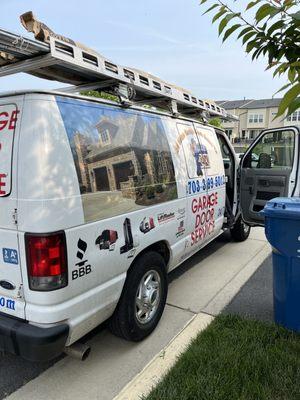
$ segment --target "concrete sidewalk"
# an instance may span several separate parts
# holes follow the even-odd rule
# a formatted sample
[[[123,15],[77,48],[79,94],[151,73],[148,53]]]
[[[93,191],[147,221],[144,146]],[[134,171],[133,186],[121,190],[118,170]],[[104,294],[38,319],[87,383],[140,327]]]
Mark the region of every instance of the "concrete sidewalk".
[[[107,330],[102,330],[89,340],[92,347],[91,356],[84,362],[80,362],[69,357],[64,358],[39,376],[31,381],[8,397],[9,400],[30,400],[34,399],[43,400],[62,399],[66,400],[91,399],[112,400],[127,385],[138,375],[151,360],[156,359],[161,352],[180,332],[184,334],[186,326],[191,328],[199,314],[205,313],[213,315],[218,314],[235,295],[270,253],[270,248],[265,239],[263,230],[257,228],[252,231],[251,236],[246,242],[240,243],[229,242],[224,238],[212,243],[181,266],[170,275],[170,289],[166,309],[159,325],[155,332],[143,342],[137,344],[127,342],[113,336]]]

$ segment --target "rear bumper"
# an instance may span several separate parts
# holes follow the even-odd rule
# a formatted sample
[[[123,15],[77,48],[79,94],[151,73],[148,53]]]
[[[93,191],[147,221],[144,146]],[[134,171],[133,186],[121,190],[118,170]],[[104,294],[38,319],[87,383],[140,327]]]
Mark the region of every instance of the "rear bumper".
[[[31,325],[25,321],[0,313],[0,349],[19,356],[31,361],[46,361],[54,358],[61,354],[65,346],[69,332],[69,326],[66,324],[62,324],[48,328],[42,328]]]

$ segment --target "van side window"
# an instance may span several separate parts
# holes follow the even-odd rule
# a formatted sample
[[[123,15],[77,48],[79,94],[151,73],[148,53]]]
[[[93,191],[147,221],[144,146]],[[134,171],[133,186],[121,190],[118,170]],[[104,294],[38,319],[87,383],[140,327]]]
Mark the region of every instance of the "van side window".
[[[182,144],[189,178],[196,178],[204,176],[204,169],[207,162],[207,150],[200,143],[193,127],[189,125],[185,124],[178,123],[177,126],[179,134],[179,140]]]
[[[124,110],[103,105],[97,105],[76,100],[69,100],[62,98],[58,98],[57,103],[60,110],[70,143],[78,177],[86,223],[134,211],[152,205],[172,200],[177,198],[177,188],[172,158],[163,123],[160,117],[147,114]]]
[[[294,156],[295,144],[295,135],[293,131],[288,130],[284,131],[276,131],[264,134],[262,137],[253,148],[251,152],[247,156],[243,165],[249,168],[282,169],[292,169]]]

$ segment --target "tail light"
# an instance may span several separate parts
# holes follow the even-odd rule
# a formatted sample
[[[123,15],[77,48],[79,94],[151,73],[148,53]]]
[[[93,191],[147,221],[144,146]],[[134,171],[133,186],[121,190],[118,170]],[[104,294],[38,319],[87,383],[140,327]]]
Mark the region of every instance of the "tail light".
[[[67,286],[68,282],[67,256],[66,241],[64,231],[47,234],[37,234],[25,233],[25,241],[27,264],[29,283],[30,290],[41,291],[50,291],[59,289]]]

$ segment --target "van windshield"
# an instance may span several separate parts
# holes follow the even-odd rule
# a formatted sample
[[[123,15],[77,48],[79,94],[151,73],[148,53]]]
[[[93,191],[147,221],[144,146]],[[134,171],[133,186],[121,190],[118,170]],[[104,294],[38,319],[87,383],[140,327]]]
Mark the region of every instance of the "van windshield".
[[[0,105],[0,197],[8,196],[11,191],[12,160],[12,156],[14,137],[15,127],[19,111],[16,109],[16,105],[12,104],[8,104],[6,105]]]

